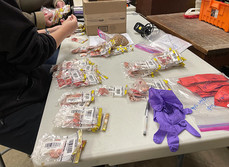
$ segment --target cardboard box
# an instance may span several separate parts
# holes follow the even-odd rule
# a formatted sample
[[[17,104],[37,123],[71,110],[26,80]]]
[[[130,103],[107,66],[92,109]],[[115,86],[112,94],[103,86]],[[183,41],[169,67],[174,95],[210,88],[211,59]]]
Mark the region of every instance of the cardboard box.
[[[126,0],[99,0],[95,1],[83,0],[83,8],[85,25],[86,29],[86,33],[88,36],[93,35],[97,35],[97,29],[99,29],[107,33],[113,34],[116,33],[125,33],[126,31]]]

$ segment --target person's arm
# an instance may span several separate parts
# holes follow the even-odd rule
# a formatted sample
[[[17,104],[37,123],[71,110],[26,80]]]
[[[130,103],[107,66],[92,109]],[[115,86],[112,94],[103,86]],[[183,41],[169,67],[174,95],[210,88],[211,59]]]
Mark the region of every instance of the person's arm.
[[[0,54],[4,54],[4,60],[18,70],[28,72],[36,68],[45,62],[48,58],[52,56],[52,55],[56,49],[56,43],[55,39],[51,36],[46,34],[38,34],[36,26],[25,17],[23,15],[16,4],[12,1],[8,2],[4,1],[0,1],[0,13],[1,17],[0,22],[0,30],[1,34],[0,43]]]
[[[22,12],[24,16],[32,22],[38,29],[42,29],[46,27],[46,22],[45,17],[43,12],[39,11],[40,12],[35,12],[30,14],[25,12]]]
[[[74,32],[78,26],[77,22],[77,18],[73,15],[72,15],[68,17],[68,19],[63,22],[61,27],[59,28],[55,31],[49,34],[55,39],[57,47],[59,47],[60,44],[63,40]]]
[[[44,33],[48,34],[52,33],[61,27],[61,25],[56,25],[56,26],[49,28],[37,30],[39,34],[40,33]]]
[[[38,29],[38,33],[46,33],[46,35],[48,31],[48,34],[52,36],[55,40],[57,45],[57,49],[58,48],[60,44],[65,38],[69,36],[75,31],[78,26],[77,22],[77,18],[73,15],[72,15],[68,17],[68,19],[63,22],[62,25],[54,26],[55,27],[39,30]]]
[[[16,0],[16,1],[24,16],[29,19],[29,20],[35,24],[38,29],[42,29],[46,27],[46,26],[48,27],[52,26],[50,19],[52,16],[51,12],[49,15],[45,15],[44,12],[38,10],[41,8],[42,4],[41,0],[35,0],[31,1],[25,0]]]

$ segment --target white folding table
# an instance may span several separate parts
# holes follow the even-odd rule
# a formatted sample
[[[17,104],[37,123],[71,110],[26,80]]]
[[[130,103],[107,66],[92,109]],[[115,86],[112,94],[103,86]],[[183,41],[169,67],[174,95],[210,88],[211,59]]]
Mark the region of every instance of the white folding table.
[[[193,136],[186,131],[183,131],[179,136],[180,142],[180,146],[178,151],[174,153],[170,151],[166,139],[164,140],[162,144],[155,144],[153,140],[153,135],[158,129],[158,124],[153,121],[153,114],[149,113],[149,124],[146,136],[143,136],[143,124],[146,101],[140,102],[130,102],[127,97],[118,98],[112,97],[96,97],[95,102],[91,105],[95,106],[102,107],[104,112],[110,113],[110,118],[106,132],[95,132],[97,133],[87,132],[83,132],[83,139],[88,141],[82,153],[79,164],[74,164],[69,162],[53,163],[48,162],[42,165],[49,167],[71,167],[75,166],[84,167],[94,166],[103,164],[114,165],[145,160],[184,154],[205,150],[229,146],[229,131],[201,132],[201,138],[197,138]],[[150,54],[135,48],[133,52],[125,53],[124,54],[105,58],[98,57],[89,59],[96,64],[101,72],[107,75],[110,78],[102,83],[105,85],[110,86],[124,86],[133,83],[135,80],[125,76],[122,63],[126,61],[130,62],[140,60],[145,60],[150,58]],[[77,131],[74,129],[67,129],[55,128],[53,125],[54,118],[59,109],[58,100],[64,92],[73,90],[76,91],[87,91],[95,89],[99,86],[84,87],[72,89],[70,88],[58,89],[56,82],[53,79],[50,89],[36,142],[36,146],[39,139],[46,133],[63,136],[72,134]],[[188,50],[186,50],[181,55],[188,60],[185,61],[185,67],[175,68],[164,71],[160,71],[160,75],[156,79],[161,78],[208,73],[217,73],[218,71]],[[128,12],[127,17],[127,32],[136,45],[144,39],[132,29],[137,21],[145,24],[149,22],[134,12]],[[69,39],[65,39],[61,45],[58,62],[80,57],[71,53],[72,49],[76,48],[76,44]],[[199,130],[190,116],[186,116],[186,120],[196,129]],[[39,162],[33,160],[34,166],[38,167],[42,166]]]

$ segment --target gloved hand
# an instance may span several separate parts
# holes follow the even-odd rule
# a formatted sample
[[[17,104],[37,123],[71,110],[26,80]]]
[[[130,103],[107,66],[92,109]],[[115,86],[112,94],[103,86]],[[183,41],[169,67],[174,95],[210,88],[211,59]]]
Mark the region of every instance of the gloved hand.
[[[167,134],[167,140],[170,150],[173,152],[177,151],[179,147],[179,140],[178,136],[182,131],[186,129],[188,131],[193,135],[200,138],[200,134],[185,120],[185,115],[187,114],[191,114],[193,110],[186,108],[188,109],[183,109],[183,105],[182,104],[173,92],[169,90],[157,90],[159,89],[150,88],[149,91],[149,102],[154,111],[154,121],[159,123],[160,125],[159,129],[158,130],[154,135],[153,139],[155,143],[160,144],[164,139]]]

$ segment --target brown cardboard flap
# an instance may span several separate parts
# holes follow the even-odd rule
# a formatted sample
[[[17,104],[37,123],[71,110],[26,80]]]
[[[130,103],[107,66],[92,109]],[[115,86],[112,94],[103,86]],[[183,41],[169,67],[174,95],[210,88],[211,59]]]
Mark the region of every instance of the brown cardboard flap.
[[[120,13],[108,13],[104,15],[105,14],[98,14],[88,15],[84,15],[85,23],[87,26],[96,25],[112,24],[125,23],[126,21],[126,13],[122,12],[118,12]]]
[[[93,1],[83,0],[83,10],[84,14],[96,14],[109,13],[126,12],[126,0],[105,0]]]

